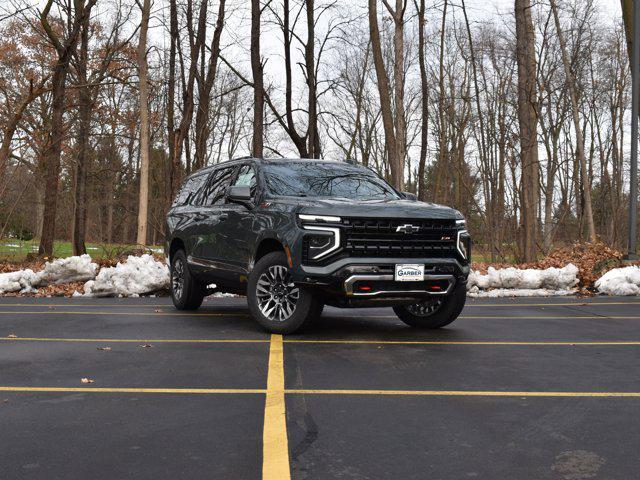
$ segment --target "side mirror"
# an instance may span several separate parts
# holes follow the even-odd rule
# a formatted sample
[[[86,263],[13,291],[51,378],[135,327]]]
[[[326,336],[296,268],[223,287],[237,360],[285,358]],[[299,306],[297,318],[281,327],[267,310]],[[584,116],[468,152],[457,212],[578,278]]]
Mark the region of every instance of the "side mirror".
[[[417,201],[418,199],[417,195],[413,194],[415,193],[407,192],[403,192],[405,191],[401,192],[404,198],[408,200]]]
[[[241,203],[241,204],[250,205],[252,200],[250,188],[249,186],[235,185],[237,186],[230,186],[227,190],[227,197],[230,202]]]

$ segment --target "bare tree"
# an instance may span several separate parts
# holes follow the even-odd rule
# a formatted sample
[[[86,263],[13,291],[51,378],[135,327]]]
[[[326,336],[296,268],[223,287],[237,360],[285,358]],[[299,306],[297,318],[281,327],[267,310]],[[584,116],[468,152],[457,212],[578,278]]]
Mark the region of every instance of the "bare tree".
[[[39,255],[53,256],[53,245],[55,234],[58,186],[60,170],[62,140],[64,133],[63,116],[65,108],[66,81],[72,53],[75,49],[84,20],[89,16],[96,0],[76,0],[71,8],[69,4],[66,12],[69,21],[66,33],[62,39],[52,27],[49,21],[49,16],[54,0],[49,0],[40,14],[41,24],[58,55],[58,60],[54,69],[52,79],[52,107],[46,148],[43,154],[43,161],[46,171],[42,230],[39,248]]]
[[[390,83],[384,63],[380,33],[378,23],[377,0],[369,0],[369,8],[368,12],[369,20],[370,36],[380,102],[383,124],[385,135],[386,149],[391,176],[391,182],[397,189],[402,189],[404,157],[399,156],[403,148],[398,146],[401,139],[398,138],[394,123],[394,117],[392,111],[391,91]],[[400,9],[402,17],[404,13],[404,8]]]
[[[253,76],[254,104],[253,124],[252,151],[253,156],[259,158],[263,157],[264,141],[264,89],[263,66],[260,54],[260,23],[261,11],[260,0],[251,0],[251,64]]]
[[[537,126],[538,122],[536,76],[535,39],[531,11],[530,0],[515,0],[516,38],[516,53],[518,68],[518,115],[520,131],[521,183],[522,194],[521,217],[521,253],[524,261],[531,262],[536,260],[537,250],[538,213],[539,197],[539,170],[537,136]]]
[[[140,32],[137,53],[139,80],[140,124],[140,180],[139,191],[137,236],[136,243],[139,245],[146,245],[147,241],[148,207],[149,185],[149,157],[150,153],[149,142],[149,134],[148,77],[147,44],[147,36],[149,24],[151,4],[149,0],[144,0],[141,6],[141,17]]]
[[[576,156],[580,166],[580,173],[584,198],[584,208],[587,221],[589,239],[593,242],[597,240],[594,222],[592,206],[590,177],[587,173],[587,168],[584,149],[584,137],[582,127],[580,123],[579,110],[576,88],[565,41],[561,26],[556,3],[556,0],[550,0],[550,4],[554,19],[560,47],[567,86],[571,103],[572,118],[573,120],[576,139]]]

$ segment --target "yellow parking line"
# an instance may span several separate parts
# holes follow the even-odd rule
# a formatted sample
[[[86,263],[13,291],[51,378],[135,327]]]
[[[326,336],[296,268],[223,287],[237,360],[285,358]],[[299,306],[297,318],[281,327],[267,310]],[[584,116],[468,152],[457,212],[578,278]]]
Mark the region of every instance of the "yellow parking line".
[[[566,341],[427,341],[363,340],[319,340],[285,339],[284,343],[317,344],[355,344],[392,345],[457,345],[462,346],[467,345],[471,346],[475,345],[482,346],[640,346],[640,341],[599,341],[586,342],[576,341],[572,342]]]
[[[290,472],[286,423],[283,351],[283,341],[282,336],[273,334],[271,337],[264,419],[263,444],[263,480],[290,480]]]
[[[67,315],[97,315],[120,316],[190,316],[229,317],[248,317],[249,313],[200,313],[192,312],[188,313],[178,312],[130,312],[116,311],[112,312],[100,311],[62,311],[54,310],[32,311],[24,311],[0,311],[0,314],[9,315],[16,315],[35,314],[40,315],[49,314],[58,315],[62,314]]]
[[[585,307],[589,306],[630,305],[639,305],[640,303],[636,301],[622,302],[611,301],[593,302],[576,301],[574,302],[542,303],[491,303],[483,304],[467,303],[466,308],[505,308],[538,307],[569,306],[581,306]],[[24,307],[43,308],[54,307],[77,308],[160,308],[166,308],[173,309],[174,307],[170,304],[137,304],[133,303],[121,304],[109,304],[105,303],[99,304],[91,304],[47,303],[38,304],[36,303],[0,303],[0,309],[4,307]]]
[[[263,394],[267,391],[263,389],[222,389],[200,388],[114,388],[92,387],[30,387],[8,386],[0,386],[0,391],[11,392],[58,392],[62,393],[69,392],[94,393],[156,393],[179,394]]]
[[[640,392],[552,392],[530,391],[442,391],[428,390],[424,391],[418,390],[350,390],[346,389],[342,390],[320,389],[289,389],[284,392],[290,394],[317,395],[360,395],[415,396],[477,396],[500,397],[623,397],[640,398]]]
[[[640,341],[432,341],[376,340],[355,340],[284,339],[282,343],[304,344],[387,345],[432,345],[455,346],[640,346]],[[21,342],[19,341],[36,342],[98,343],[176,343],[199,344],[223,344],[227,343],[236,344],[261,344],[270,343],[269,339],[158,339],[86,338],[18,337],[0,337],[0,341]]]
[[[615,316],[607,315],[573,316],[559,314],[557,315],[531,316],[508,315],[500,316],[474,316],[464,315],[457,318],[460,319],[508,319],[512,320],[525,319],[628,319],[635,320],[640,319],[640,316]],[[379,319],[393,319],[398,320],[398,317],[393,315],[381,315],[343,316],[337,315],[332,318],[339,319],[351,318],[364,319],[370,319],[374,318]]]
[[[602,302],[583,302],[578,301],[574,302],[543,303],[526,303],[486,304],[466,304],[465,307],[489,307],[493,308],[498,307],[508,307],[512,308],[517,307],[517,308],[524,307],[542,307],[565,306],[580,306],[587,307],[585,306],[612,305],[638,305],[640,302],[633,301],[627,302],[610,302],[606,301]]]
[[[21,341],[44,342],[58,342],[101,343],[187,343],[239,343],[269,343],[268,339],[179,339],[120,339],[98,338],[52,338],[30,337],[0,337],[0,341]]]

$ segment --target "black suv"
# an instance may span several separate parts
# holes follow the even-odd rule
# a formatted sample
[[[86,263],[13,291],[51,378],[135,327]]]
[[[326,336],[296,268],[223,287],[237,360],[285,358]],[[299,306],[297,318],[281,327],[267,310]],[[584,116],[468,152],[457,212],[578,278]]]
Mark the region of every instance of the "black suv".
[[[214,290],[246,295],[252,316],[270,332],[291,333],[319,314],[325,304],[342,307],[391,306],[400,319],[411,326],[437,329],[457,319],[465,304],[471,242],[462,214],[452,208],[417,201],[414,195],[397,191],[367,168],[346,162],[300,159],[265,159],[243,158],[219,164],[193,173],[185,181],[167,216],[166,252],[170,261],[172,298],[177,309],[197,309],[205,296]]]

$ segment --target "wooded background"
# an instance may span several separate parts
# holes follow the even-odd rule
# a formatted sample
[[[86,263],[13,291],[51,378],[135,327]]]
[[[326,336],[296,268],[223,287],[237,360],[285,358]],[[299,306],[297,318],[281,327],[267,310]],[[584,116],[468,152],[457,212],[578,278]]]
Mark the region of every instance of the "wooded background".
[[[74,254],[84,253],[86,242],[161,244],[164,215],[183,177],[197,168],[240,156],[351,158],[373,169],[399,189],[414,192],[422,200],[452,205],[466,216],[476,245],[490,261],[531,260],[560,244],[599,238],[615,248],[626,245],[628,205],[630,78],[624,23],[592,0],[514,0],[507,15],[479,14],[462,0],[250,0],[4,0],[0,14],[0,238],[39,238],[41,255],[51,256],[54,240],[72,240]]]

